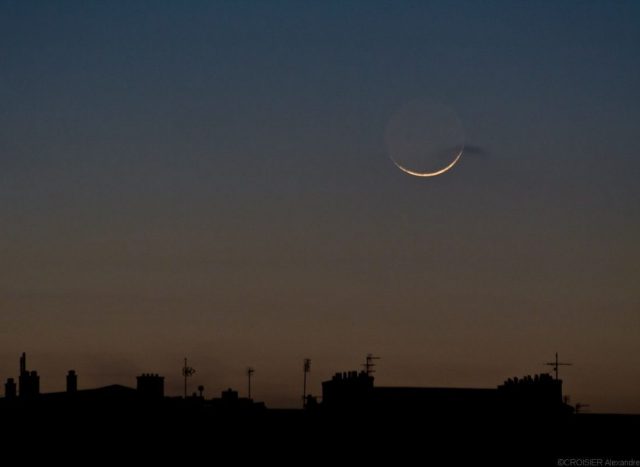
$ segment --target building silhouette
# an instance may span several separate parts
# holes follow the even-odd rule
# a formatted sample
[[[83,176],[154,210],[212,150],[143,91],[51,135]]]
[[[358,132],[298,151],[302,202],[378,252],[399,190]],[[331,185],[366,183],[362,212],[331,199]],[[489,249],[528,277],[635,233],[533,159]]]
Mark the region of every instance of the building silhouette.
[[[5,398],[11,400],[15,399],[17,395],[17,389],[16,384],[14,378],[8,378],[6,382],[5,383]]]
[[[196,394],[186,398],[165,396],[165,378],[159,374],[144,373],[136,377],[136,388],[116,384],[97,388],[83,389],[78,388],[78,373],[74,370],[69,370],[66,376],[66,391],[60,392],[40,393],[39,377],[36,371],[28,371],[26,365],[26,354],[22,354],[20,361],[19,391],[13,378],[8,378],[5,383],[5,397],[0,400],[0,416],[3,409],[19,409],[43,411],[62,411],[66,413],[104,414],[109,411],[113,413],[135,413],[139,410],[150,410],[160,413],[185,410],[190,413],[199,412],[210,414],[216,413],[225,415],[258,413],[266,410],[265,404],[245,397],[239,397],[238,392],[230,388],[222,392],[221,397],[208,399]]]
[[[137,390],[140,395],[147,398],[158,399],[164,398],[164,377],[160,376],[157,374],[143,374],[137,377]]]
[[[332,411],[365,411],[393,413],[421,413],[430,415],[453,416],[500,414],[541,415],[557,414],[570,411],[570,407],[563,403],[562,392],[562,381],[554,379],[548,374],[509,379],[496,388],[402,387],[378,387],[374,385],[374,377],[366,372],[351,371],[335,374],[331,380],[322,383],[323,396],[322,401],[323,408]]]
[[[35,371],[28,371],[26,365],[26,353],[23,353],[20,359],[19,391],[19,397],[24,398],[31,398],[40,394],[40,381],[38,373]]]
[[[66,389],[67,393],[76,393],[77,391],[77,384],[78,384],[76,371],[72,370],[69,370],[69,371],[66,377]]]
[[[345,447],[353,449],[360,465],[363,449],[376,461],[379,446],[390,446],[394,456],[412,446],[426,465],[441,465],[433,461],[438,450],[447,454],[466,452],[477,462],[478,449],[506,450],[518,443],[527,457],[517,459],[517,465],[527,465],[523,460],[532,459],[537,461],[529,465],[555,465],[559,455],[575,452],[603,455],[603,447],[619,454],[621,445],[630,454],[632,447],[637,447],[637,434],[640,430],[640,417],[609,414],[577,414],[563,402],[562,381],[545,374],[508,379],[494,388],[405,387],[377,386],[371,373],[354,371],[335,374],[331,379],[322,383],[322,401],[308,395],[304,409],[268,409],[264,404],[239,395],[235,389],[223,390],[219,397],[207,399],[202,394],[185,397],[166,397],[164,390],[165,377],[147,372],[136,377],[136,388],[118,385],[87,389],[79,387],[79,375],[72,369],[66,375],[66,391],[40,394],[38,374],[27,370],[25,354],[20,359],[19,389],[14,378],[7,378],[5,385],[5,397],[0,399],[0,418],[3,426],[19,436],[27,432],[30,443],[38,433],[50,439],[59,435],[63,444],[80,439],[105,442],[112,446],[113,440],[137,442],[145,437],[164,450],[160,438],[177,445],[206,447],[207,453],[224,452],[235,442],[241,440],[243,456],[248,451],[262,454],[256,443],[262,443],[279,451],[293,445],[303,446],[313,454],[327,450],[334,453],[327,465],[342,462]],[[488,465],[496,465],[494,455]],[[540,463],[552,459],[553,464]]]
[[[562,380],[552,378],[549,374],[511,378],[495,388],[400,387],[375,386],[372,372],[360,371],[338,372],[329,380],[322,383],[322,403],[311,397],[305,405],[309,411],[337,414],[357,411],[374,413],[419,414],[444,417],[483,416],[502,414],[529,416],[551,415],[568,413],[573,409],[563,402]],[[175,408],[181,405],[191,408],[198,407],[209,412],[234,413],[266,410],[266,406],[249,398],[240,398],[237,391],[230,388],[222,392],[220,397],[206,400],[201,394],[186,398],[165,397],[165,378],[157,374],[145,373],[136,378],[136,388],[114,385],[90,389],[78,389],[78,375],[75,370],[69,370],[66,376],[66,392],[40,394],[40,379],[37,372],[27,370],[26,353],[20,356],[20,372],[18,389],[13,378],[7,378],[5,385],[5,398],[0,400],[0,406],[10,404],[14,401],[36,401],[41,407],[58,405],[75,406],[141,405],[153,403]]]

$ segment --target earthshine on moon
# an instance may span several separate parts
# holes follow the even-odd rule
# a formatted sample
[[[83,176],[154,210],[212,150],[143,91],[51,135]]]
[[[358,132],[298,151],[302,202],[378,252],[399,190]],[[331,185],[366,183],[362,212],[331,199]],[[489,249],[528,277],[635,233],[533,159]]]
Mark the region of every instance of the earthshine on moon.
[[[431,97],[410,101],[397,111],[390,119],[385,132],[385,139],[390,157],[395,166],[408,175],[425,178],[439,176],[451,170],[458,162],[462,156],[464,149],[464,132],[460,121],[456,113],[440,99]]]

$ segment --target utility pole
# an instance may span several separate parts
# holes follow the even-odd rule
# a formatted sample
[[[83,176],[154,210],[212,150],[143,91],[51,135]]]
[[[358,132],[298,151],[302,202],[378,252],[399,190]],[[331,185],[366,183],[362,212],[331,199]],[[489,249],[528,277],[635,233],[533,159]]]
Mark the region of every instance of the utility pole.
[[[307,358],[306,357],[303,361],[303,371],[304,375],[303,386],[303,408],[306,408],[306,392],[307,378],[307,374],[310,373],[311,359]]]
[[[251,380],[252,376],[255,371],[255,369],[251,367],[247,367],[246,374],[247,374],[248,382],[248,398],[251,399]]]
[[[373,368],[377,365],[376,364],[372,362],[375,360],[379,360],[381,358],[373,355],[374,354],[369,353],[366,357],[366,363],[362,365],[365,369],[366,374],[369,376],[375,372]]]
[[[186,401],[187,395],[187,379],[193,375],[197,371],[193,368],[188,366],[187,359],[185,356],[184,361],[184,365],[182,369],[182,374],[184,377],[184,397]]]
[[[553,370],[555,374],[555,378],[557,382],[559,379],[559,374],[558,367],[562,365],[565,366],[571,366],[572,364],[573,363],[569,363],[559,362],[558,354],[556,351],[555,356],[555,361],[553,362],[549,362],[545,363],[545,365],[554,367],[553,368]]]

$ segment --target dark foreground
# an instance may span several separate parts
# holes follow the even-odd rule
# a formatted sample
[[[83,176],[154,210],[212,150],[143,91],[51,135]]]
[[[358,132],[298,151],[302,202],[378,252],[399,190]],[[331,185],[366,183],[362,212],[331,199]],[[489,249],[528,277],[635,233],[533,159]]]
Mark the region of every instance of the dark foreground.
[[[51,460],[80,459],[79,464],[93,465],[97,458],[126,465],[135,460],[144,459],[143,466],[158,462],[182,465],[197,461],[210,465],[227,465],[249,461],[273,462],[277,465],[302,465],[310,462],[334,465],[375,463],[385,465],[635,465],[604,463],[608,461],[640,460],[640,416],[583,414],[555,416],[530,414],[525,417],[512,414],[487,416],[404,413],[338,412],[289,410],[265,410],[230,413],[205,411],[194,408],[123,407],[104,406],[55,409],[22,408],[0,412],[4,452],[14,450]]]

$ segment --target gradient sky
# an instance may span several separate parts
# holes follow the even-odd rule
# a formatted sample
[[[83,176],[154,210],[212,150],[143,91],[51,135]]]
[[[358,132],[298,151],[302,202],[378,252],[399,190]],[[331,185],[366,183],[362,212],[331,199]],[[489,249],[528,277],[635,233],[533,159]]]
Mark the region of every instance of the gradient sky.
[[[41,372],[43,390],[62,390],[67,369],[78,370],[80,388],[117,383],[133,385],[139,372],[163,373],[169,394],[180,394],[182,357],[198,370],[190,385],[204,384],[209,397],[230,386],[245,391],[245,366],[254,366],[253,395],[271,406],[294,406],[300,402],[303,358],[312,358],[311,393],[320,394],[320,382],[336,371],[355,369],[369,351],[381,356],[376,382],[386,385],[495,387],[508,377],[544,372],[555,351],[575,365],[560,373],[573,402],[590,403],[593,411],[640,412],[640,2],[506,2],[124,1],[0,1],[0,379],[17,376],[19,353],[28,352],[29,366]],[[386,123],[406,102],[433,94],[445,96],[464,124],[467,143],[483,149],[466,154],[451,172],[433,179],[417,179],[398,171],[387,156],[384,139]]]

